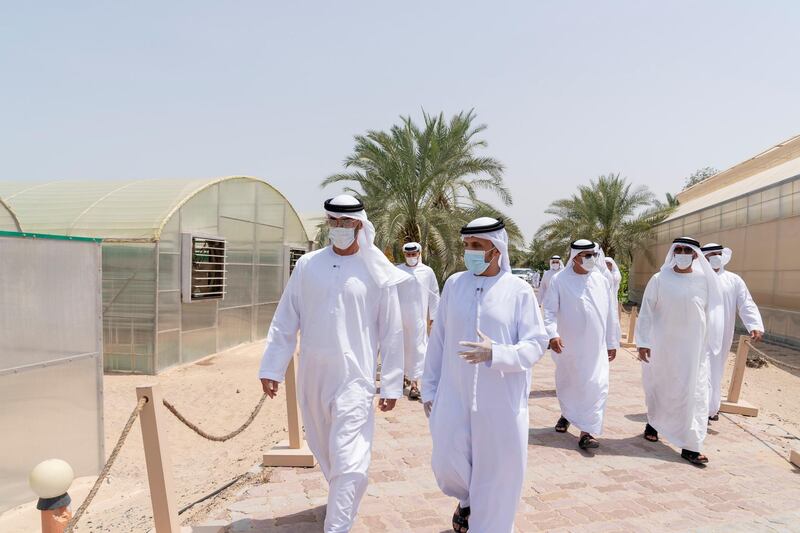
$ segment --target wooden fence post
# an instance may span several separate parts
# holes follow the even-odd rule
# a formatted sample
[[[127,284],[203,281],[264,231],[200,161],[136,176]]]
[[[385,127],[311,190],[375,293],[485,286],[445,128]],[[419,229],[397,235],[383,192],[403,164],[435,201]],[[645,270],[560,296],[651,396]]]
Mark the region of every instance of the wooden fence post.
[[[297,399],[296,372],[297,351],[296,350],[286,372],[285,391],[287,407],[289,440],[281,442],[263,455],[262,466],[295,467],[314,467],[316,462],[314,457],[304,440],[302,434],[302,419]]]
[[[137,399],[144,397],[148,400],[141,412],[140,419],[153,514],[156,533],[180,533],[177,501],[175,496],[170,457],[168,452],[165,433],[159,427],[162,422],[162,399],[160,385],[153,385],[136,387]]]
[[[725,413],[738,414],[749,416],[758,416],[758,408],[740,398],[744,374],[746,366],[750,340],[748,335],[740,335],[734,368],[726,400],[721,402],[720,411]]]
[[[623,343],[623,347],[631,347],[635,345],[635,328],[638,315],[638,307],[634,305],[631,309],[625,343]]]

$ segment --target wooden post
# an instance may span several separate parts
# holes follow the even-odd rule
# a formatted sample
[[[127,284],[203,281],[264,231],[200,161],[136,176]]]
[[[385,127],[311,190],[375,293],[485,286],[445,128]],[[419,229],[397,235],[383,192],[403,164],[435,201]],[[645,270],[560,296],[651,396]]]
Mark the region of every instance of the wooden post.
[[[748,335],[740,335],[734,368],[727,397],[725,401],[721,402],[720,411],[725,413],[738,414],[749,416],[758,416],[758,408],[745,401],[740,399],[741,391],[748,353],[750,340]]]
[[[302,434],[302,419],[297,399],[296,386],[296,364],[298,352],[296,350],[287,369],[285,383],[285,391],[287,407],[289,440],[281,442],[271,450],[263,455],[262,466],[297,467],[314,467],[316,462],[314,457],[304,440]]]
[[[800,452],[799,452],[794,449],[790,450],[790,454],[789,458],[791,463],[795,466],[799,468],[800,468]]]
[[[297,399],[296,376],[296,370],[295,366],[297,355],[295,352],[287,370],[285,384],[288,421],[289,445],[290,449],[300,449],[303,443],[302,434],[302,417]]]
[[[622,343],[623,347],[633,347],[635,344],[635,328],[638,315],[637,306],[632,306],[626,335],[626,339],[624,343]]]
[[[144,397],[148,400],[140,414],[140,419],[155,528],[156,533],[180,533],[177,501],[175,495],[170,456],[168,452],[165,432],[159,430],[159,425],[163,425],[162,396],[159,384],[137,387],[137,399]]]

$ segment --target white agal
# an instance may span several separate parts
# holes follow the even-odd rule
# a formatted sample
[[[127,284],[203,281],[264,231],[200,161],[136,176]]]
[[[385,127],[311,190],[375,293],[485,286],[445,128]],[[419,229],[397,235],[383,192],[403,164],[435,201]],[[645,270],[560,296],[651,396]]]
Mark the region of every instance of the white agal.
[[[59,459],[48,459],[36,465],[29,474],[29,484],[34,493],[40,498],[46,499],[59,497],[68,492],[70,486],[74,478],[74,472],[71,466],[66,461]]]
[[[259,372],[260,378],[282,381],[296,346],[297,332],[301,334],[298,375],[298,399],[304,421],[307,441],[329,483],[329,495],[324,532],[331,533],[350,531],[367,484],[367,472],[371,457],[375,406],[377,357],[379,348],[382,360],[381,379],[381,398],[401,398],[403,388],[403,335],[400,308],[395,285],[379,286],[360,253],[350,256],[339,256],[327,247],[301,257],[281,298],[267,336],[267,344]],[[389,275],[383,277],[406,277]]]
[[[708,422],[710,360],[707,349],[709,314],[709,286],[707,278],[698,270],[685,274],[677,273],[670,269],[663,269],[651,278],[646,287],[635,332],[636,346],[651,349],[650,362],[642,364],[642,375],[649,422],[664,438],[677,447],[701,453]]]
[[[562,415],[579,429],[595,436],[601,435],[609,384],[609,371],[608,350],[619,348],[617,305],[616,300],[611,298],[610,282],[599,271],[592,271],[587,274],[578,274],[570,266],[553,278],[543,305],[544,322],[549,338],[561,337],[564,347],[561,354],[551,353],[556,365],[556,387]]]
[[[412,380],[417,380],[422,376],[428,340],[428,320],[435,320],[440,298],[438,282],[434,271],[426,265],[420,262],[415,267],[404,264],[396,265],[402,270],[411,275],[413,279],[398,285],[398,294],[400,302],[404,334],[404,348],[405,356],[404,360],[405,374]]]
[[[736,274],[726,271],[720,271],[719,278],[723,295],[724,315],[724,323],[722,347],[719,353],[710,353],[710,391],[709,416],[715,416],[719,411],[721,400],[721,383],[734,336],[735,323],[737,310],[744,325],[748,332],[757,331],[764,332],[764,325],[759,311],[743,279]]]
[[[511,533],[525,474],[528,445],[528,397],[532,367],[541,357],[547,344],[547,336],[533,290],[528,284],[506,270],[495,276],[477,276],[463,272],[452,276],[445,285],[428,346],[422,385],[423,402],[433,401],[430,424],[433,443],[432,466],[439,487],[446,494],[471,507],[470,531],[481,533]],[[459,341],[479,341],[478,329],[495,342],[492,348],[492,361],[475,365],[465,362],[458,354],[464,350]]]

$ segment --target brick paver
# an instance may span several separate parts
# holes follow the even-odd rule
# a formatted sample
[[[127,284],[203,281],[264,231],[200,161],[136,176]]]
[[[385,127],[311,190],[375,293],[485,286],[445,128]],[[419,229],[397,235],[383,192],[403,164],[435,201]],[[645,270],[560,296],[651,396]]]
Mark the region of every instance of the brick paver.
[[[554,365],[548,354],[535,368],[533,389],[530,396],[530,440],[527,475],[517,517],[518,531],[572,531],[591,532],[636,531],[800,531],[800,471],[758,440],[725,418],[713,424],[704,451],[711,458],[708,468],[697,468],[680,459],[679,451],[666,443],[649,443],[641,437],[646,418],[638,363],[631,351],[621,350],[613,365],[604,436],[600,437],[601,447],[593,453],[579,452],[574,427],[565,436],[551,429],[559,415],[554,383]],[[403,399],[392,413],[376,415],[376,435],[368,492],[363,500],[354,532],[447,532],[455,502],[439,492],[429,466],[431,442],[421,404]],[[320,532],[325,511],[326,485],[318,468],[310,469],[276,469],[269,483],[242,490],[236,502],[230,504],[216,516],[228,523],[229,532]]]

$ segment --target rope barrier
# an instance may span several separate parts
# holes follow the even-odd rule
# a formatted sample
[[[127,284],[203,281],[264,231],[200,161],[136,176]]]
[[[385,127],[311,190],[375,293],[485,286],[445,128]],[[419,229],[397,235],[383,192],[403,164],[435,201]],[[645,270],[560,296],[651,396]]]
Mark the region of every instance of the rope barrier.
[[[135,422],[148,400],[143,396],[138,402],[125,425],[115,446],[88,495],[66,526],[64,533],[72,533],[88,507],[92,502],[102,484],[106,479],[110,470],[117,458]],[[162,400],[163,405],[184,424],[200,436],[212,441],[224,442],[237,436],[250,426],[260,411],[268,395],[264,394],[243,425],[226,435],[216,436],[209,434],[187,419],[170,403],[166,400]],[[239,476],[235,481],[226,486],[229,486],[243,476]],[[188,507],[181,511],[185,511]]]
[[[749,348],[768,361],[778,366],[782,366],[794,371],[800,371],[800,367],[792,365],[788,363],[780,361],[768,355],[754,346],[752,342],[748,341],[747,343]]]
[[[218,442],[224,442],[233,438],[238,435],[250,426],[260,411],[267,396],[268,395],[264,394],[243,425],[228,434],[220,436],[215,436],[206,432],[190,421],[183,415],[170,403],[164,398],[163,405],[177,418],[185,425],[200,436],[208,440]]]
[[[121,450],[135,422],[148,400],[143,397],[138,402],[136,406],[130,415],[113,450],[93,486],[84,501],[70,520],[65,528],[64,533],[72,533],[78,522],[98,492],[100,487],[107,477],[109,472]]]

